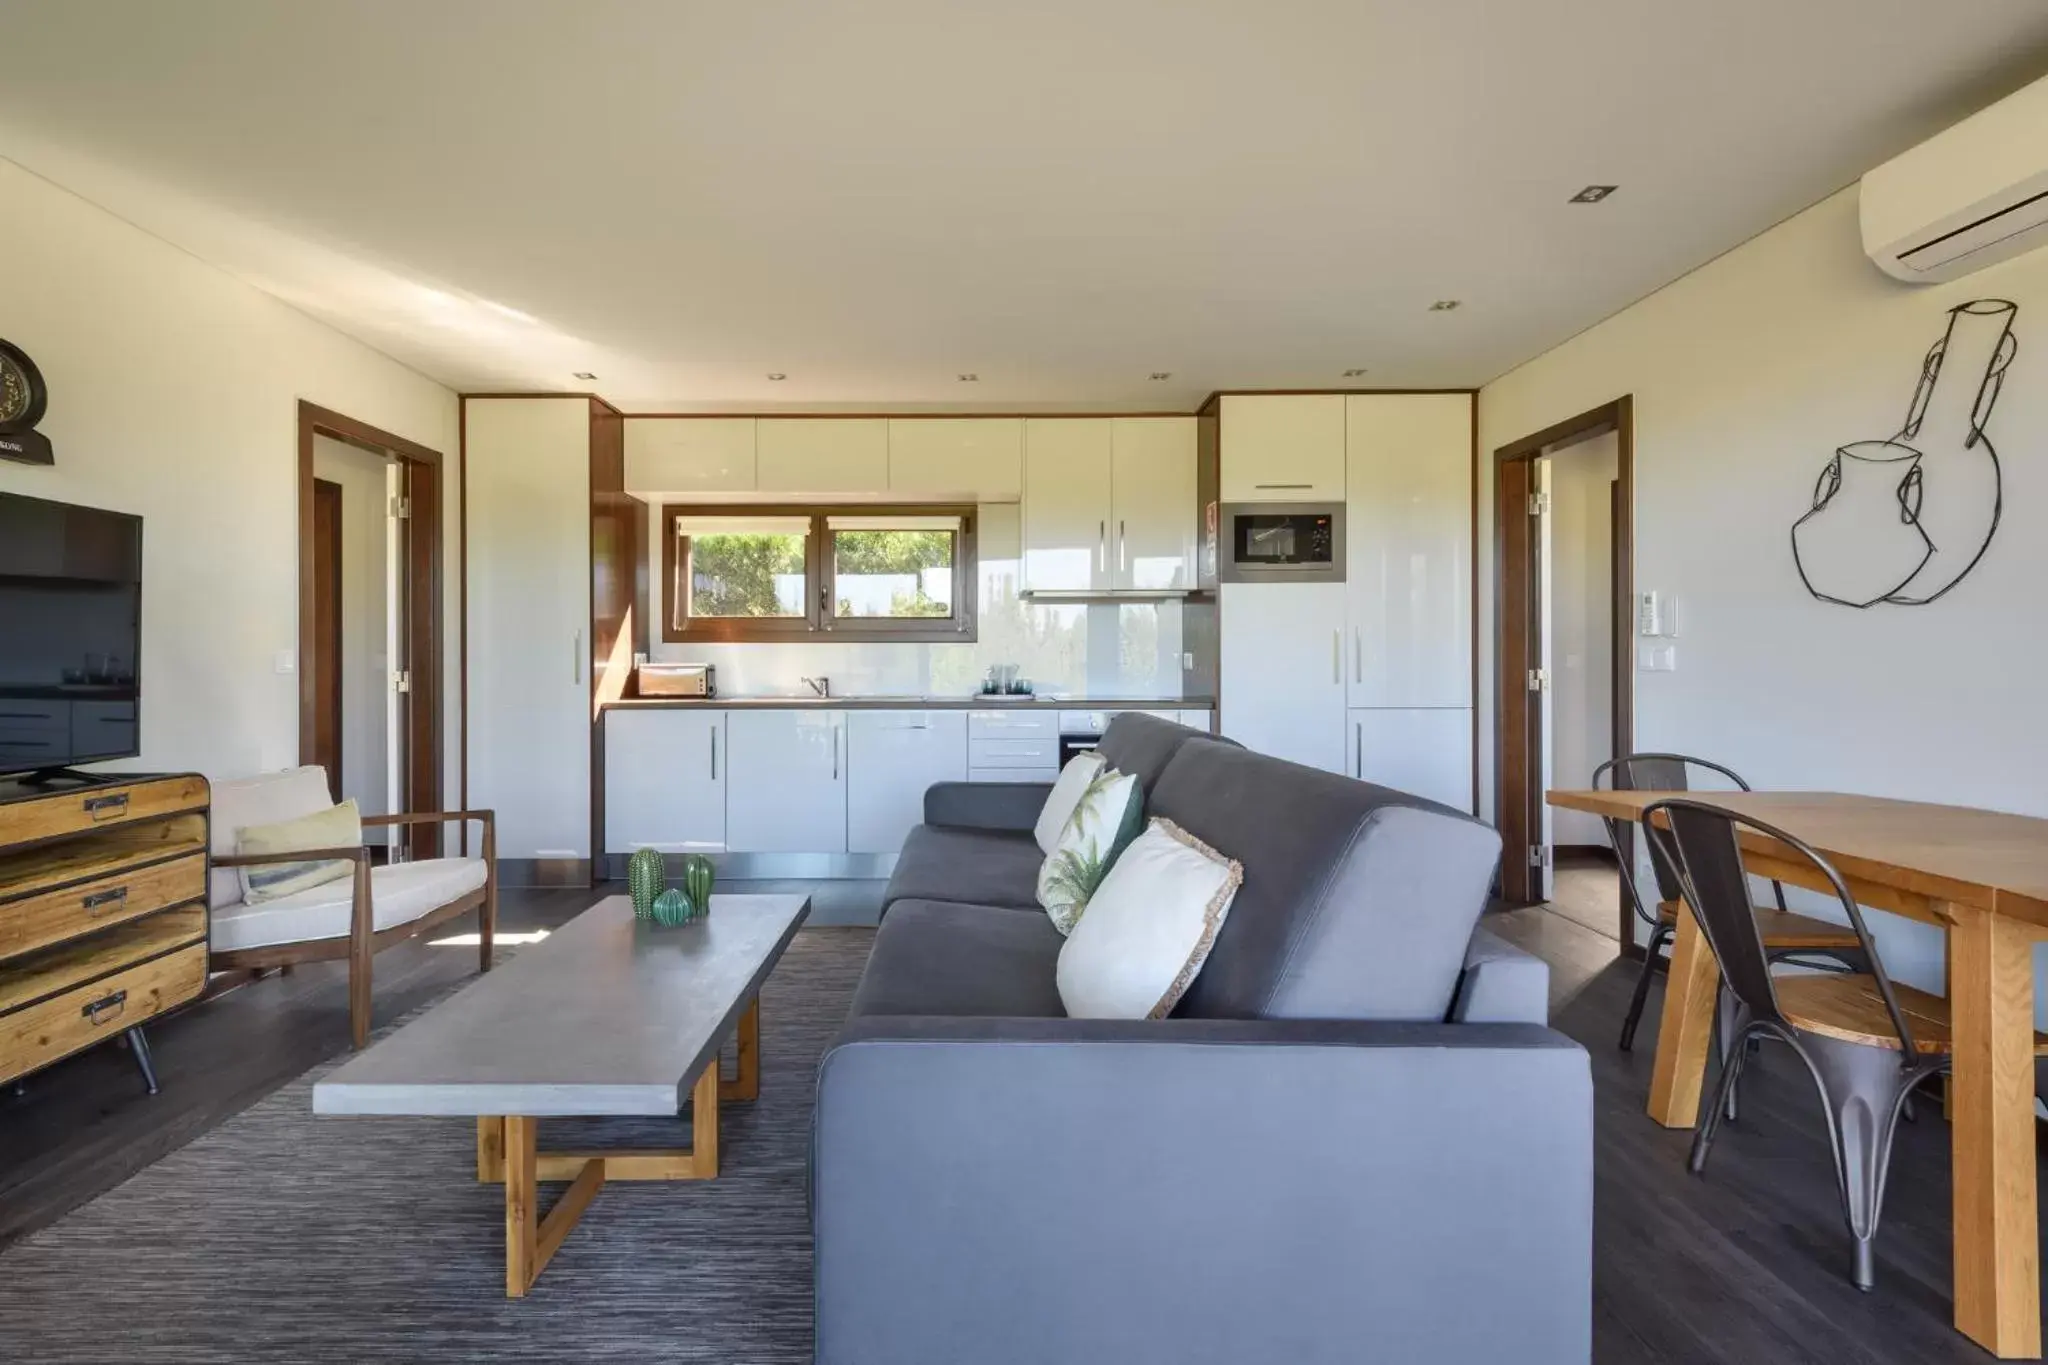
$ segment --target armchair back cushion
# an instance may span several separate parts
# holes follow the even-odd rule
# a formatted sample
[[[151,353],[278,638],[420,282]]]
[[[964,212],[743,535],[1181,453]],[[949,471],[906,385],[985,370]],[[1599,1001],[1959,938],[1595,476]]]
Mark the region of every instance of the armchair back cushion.
[[[237,854],[240,830],[247,827],[292,821],[328,809],[334,804],[324,769],[314,764],[277,772],[212,783],[210,849],[215,859]],[[209,901],[215,910],[241,901],[244,891],[237,869],[216,867],[210,876]]]

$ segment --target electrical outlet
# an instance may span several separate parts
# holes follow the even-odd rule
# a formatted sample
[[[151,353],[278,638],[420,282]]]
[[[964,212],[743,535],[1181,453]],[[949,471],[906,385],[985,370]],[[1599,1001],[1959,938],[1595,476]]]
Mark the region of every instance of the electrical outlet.
[[[1192,671],[1195,666],[1195,655],[1191,652],[1184,652],[1181,656],[1181,665],[1184,671]]]

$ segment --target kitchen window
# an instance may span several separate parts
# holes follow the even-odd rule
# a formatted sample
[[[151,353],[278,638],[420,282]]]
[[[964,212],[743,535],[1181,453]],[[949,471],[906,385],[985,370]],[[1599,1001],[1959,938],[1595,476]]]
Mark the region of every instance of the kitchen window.
[[[831,640],[967,642],[975,640],[974,589],[976,578],[973,507],[731,507],[670,505],[663,507],[663,639],[669,642]]]

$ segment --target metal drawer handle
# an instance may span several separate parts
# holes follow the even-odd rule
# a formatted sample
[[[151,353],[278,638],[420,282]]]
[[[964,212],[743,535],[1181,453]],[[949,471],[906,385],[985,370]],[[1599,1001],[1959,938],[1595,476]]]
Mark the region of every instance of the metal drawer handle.
[[[94,1026],[98,1026],[107,1018],[117,1017],[124,1011],[127,992],[123,989],[84,1006],[81,1012]]]
[[[89,913],[97,913],[108,906],[118,906],[124,903],[128,895],[129,887],[123,886],[84,896],[80,907]]]
[[[96,821],[119,815],[125,811],[129,803],[129,795],[124,793],[87,798],[83,804],[83,811]]]

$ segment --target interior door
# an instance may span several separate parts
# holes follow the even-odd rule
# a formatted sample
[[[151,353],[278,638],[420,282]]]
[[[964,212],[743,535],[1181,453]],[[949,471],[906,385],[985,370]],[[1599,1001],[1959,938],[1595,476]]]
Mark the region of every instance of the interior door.
[[[341,801],[342,771],[343,667],[343,488],[336,482],[315,479],[313,487],[315,654],[307,663],[314,673],[314,761],[325,769],[334,801]]]
[[[1550,515],[1553,459],[1545,456],[1535,461],[1536,500],[1533,506],[1538,559],[1536,579],[1537,650],[1539,686],[1537,690],[1539,770],[1538,841],[1540,861],[1532,867],[1533,894],[1546,902],[1553,894],[1555,831],[1555,809],[1540,797],[1555,785],[1555,727],[1553,635],[1554,569],[1554,518]]]

